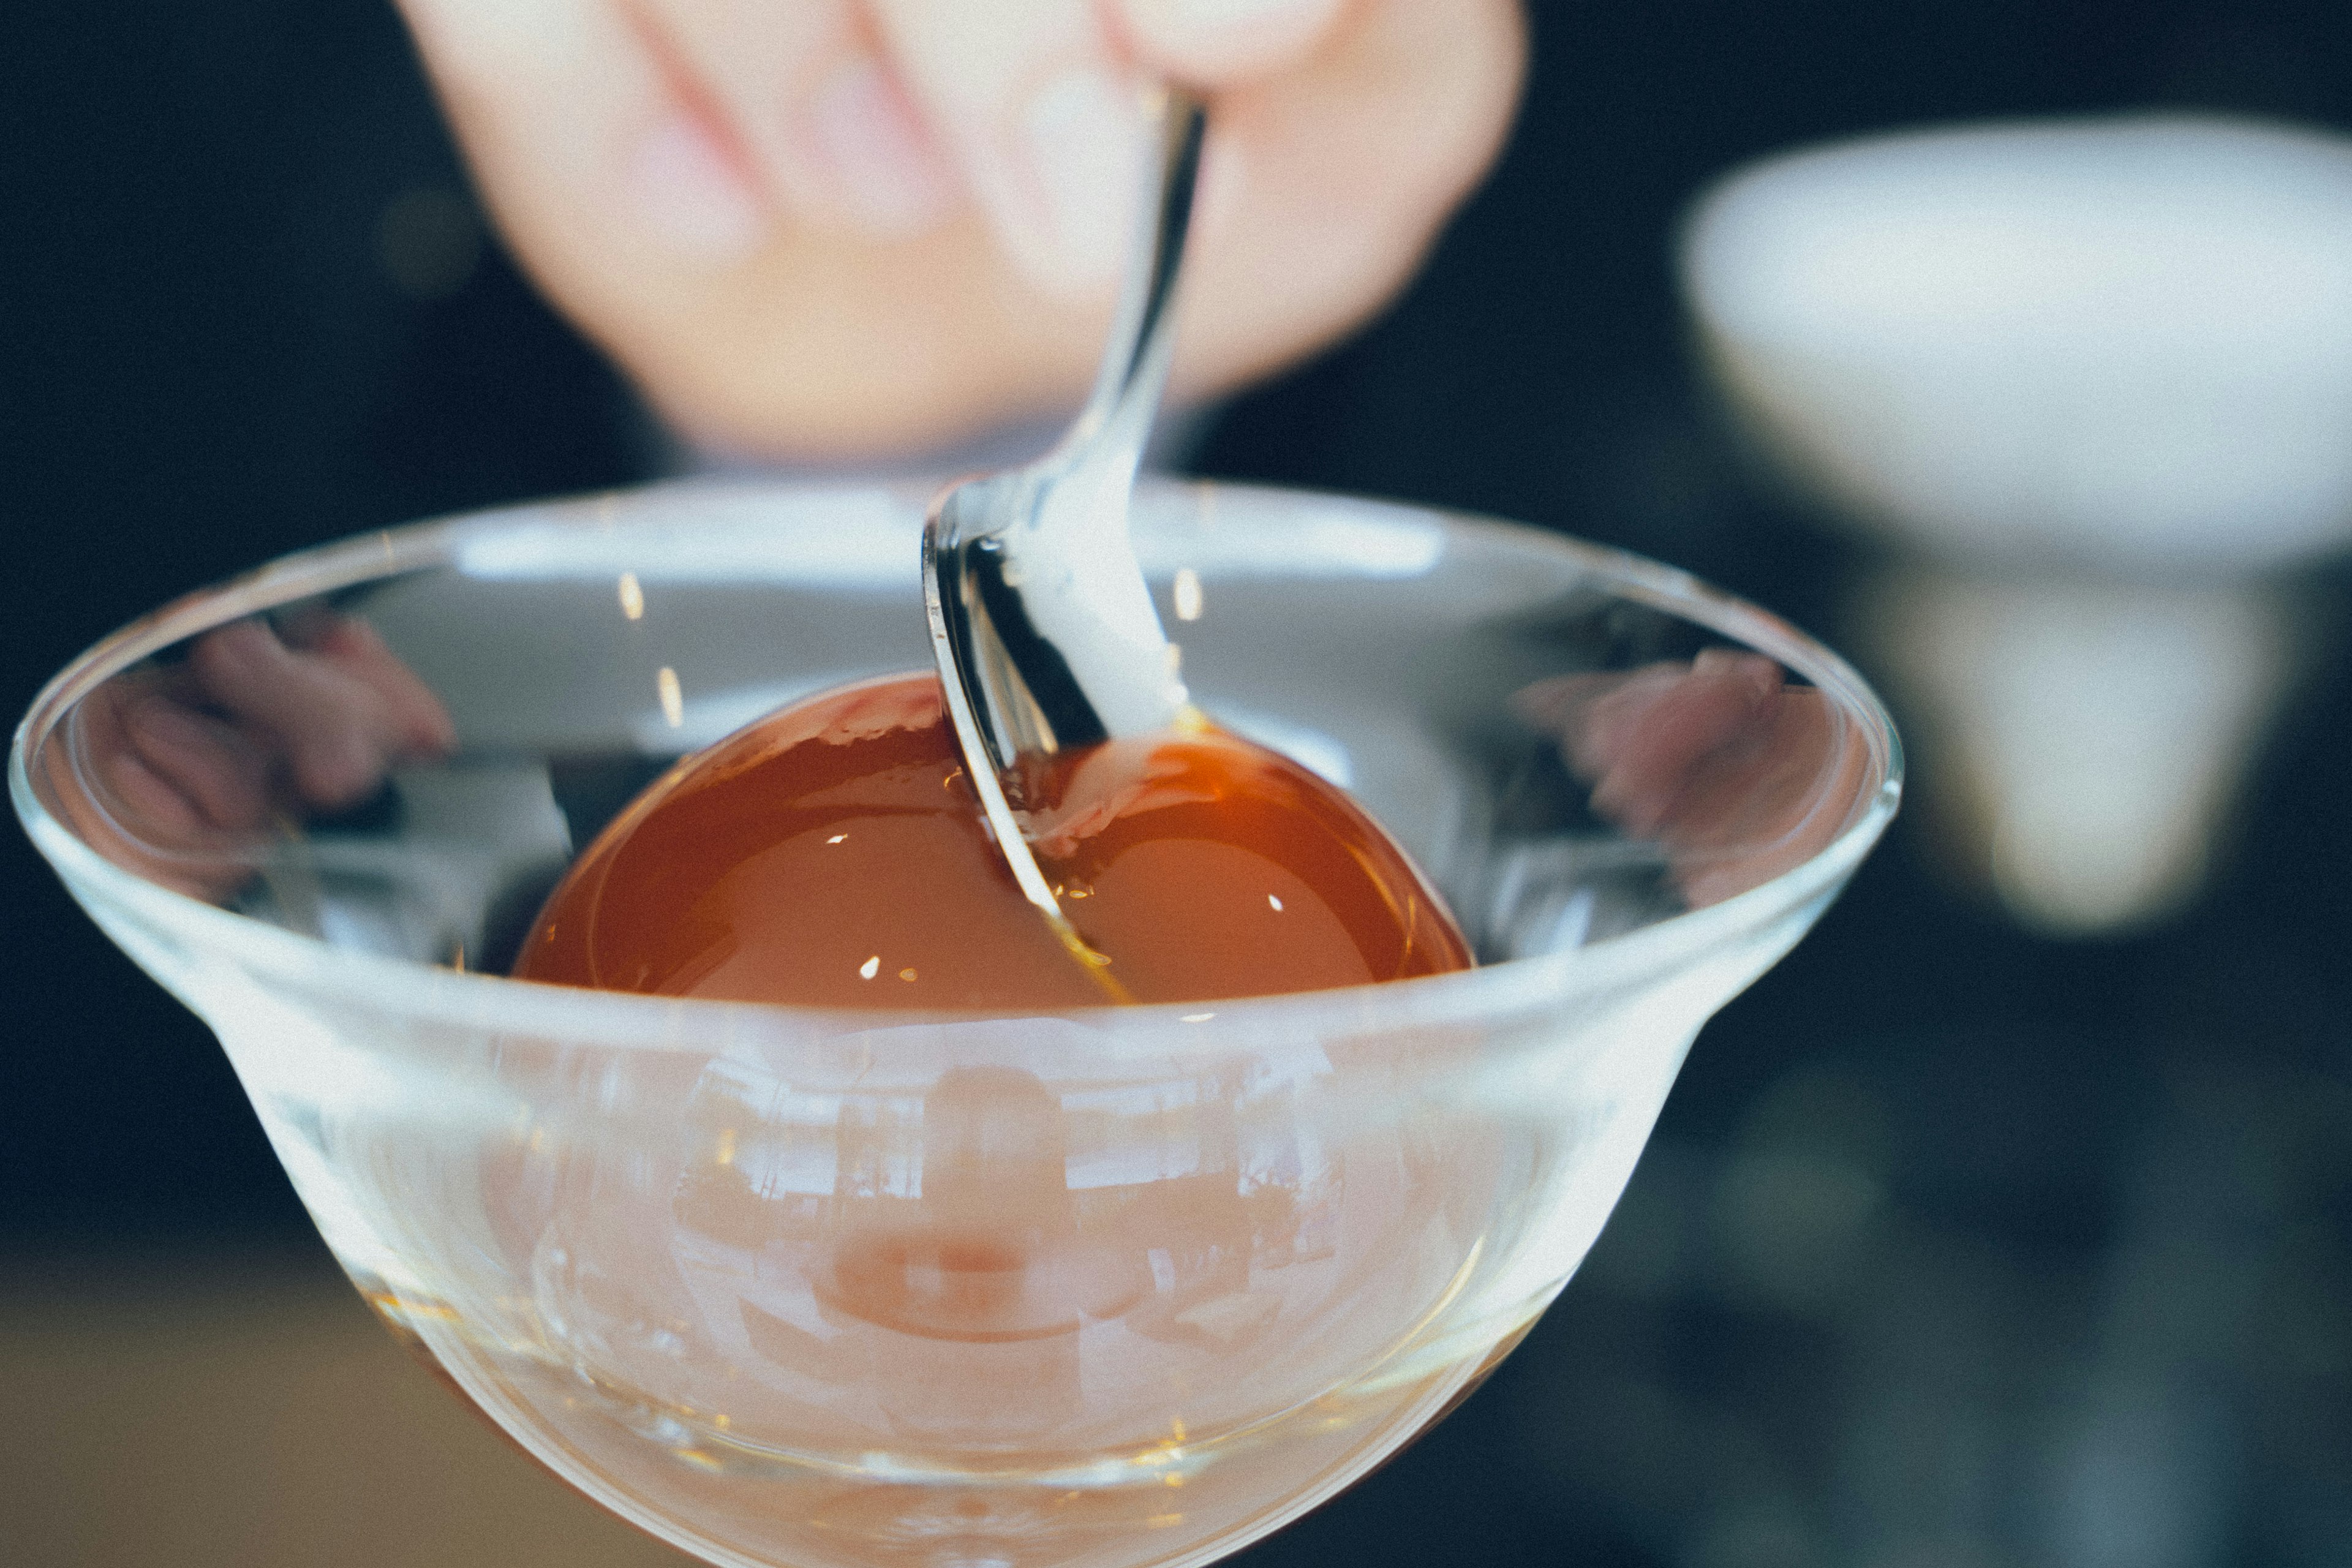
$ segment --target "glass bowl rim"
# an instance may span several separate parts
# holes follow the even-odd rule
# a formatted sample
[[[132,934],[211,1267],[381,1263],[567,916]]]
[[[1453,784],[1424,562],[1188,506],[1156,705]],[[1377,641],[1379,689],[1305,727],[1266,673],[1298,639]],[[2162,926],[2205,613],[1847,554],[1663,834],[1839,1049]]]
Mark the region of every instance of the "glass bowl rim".
[[[46,809],[30,783],[29,752],[75,701],[137,660],[242,615],[372,580],[450,565],[464,541],[502,528],[557,522],[594,528],[598,513],[703,491],[906,495],[915,487],[887,480],[845,484],[728,476],[682,479],[483,509],[357,534],[298,552],[176,599],[98,641],[47,682],[15,731],[7,765],[10,795],[24,828],[73,891],[298,994],[362,1005],[382,1016],[624,1049],[701,1049],[716,1038],[790,1044],[905,1026],[1024,1016],[1119,1022],[1116,1034],[1140,1033],[1164,1042],[1175,1026],[1218,1020],[1207,1037],[1229,1051],[1238,1034],[1286,1039],[1475,1023],[1612,994],[1772,925],[1839,886],[1881,836],[1899,805],[1906,767],[1900,739],[1881,700],[1842,658],[1770,613],[1653,559],[1547,530],[1458,510],[1305,489],[1150,478],[1148,487],[1346,505],[1560,553],[1611,595],[1651,605],[1776,658],[1834,698],[1859,724],[1881,781],[1837,837],[1799,864],[1726,900],[1566,952],[1502,961],[1454,973],[1269,997],[1006,1015],[1001,1011],[829,1010],[573,989],[343,949],[172,891],[106,859]]]

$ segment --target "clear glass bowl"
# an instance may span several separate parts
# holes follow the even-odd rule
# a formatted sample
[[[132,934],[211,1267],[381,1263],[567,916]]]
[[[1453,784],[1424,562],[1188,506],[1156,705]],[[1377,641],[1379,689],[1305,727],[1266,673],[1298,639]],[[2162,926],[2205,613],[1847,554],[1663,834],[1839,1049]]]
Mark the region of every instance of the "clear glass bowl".
[[[1696,1029],[1803,934],[1885,826],[1899,794],[1900,752],[1882,706],[1843,663],[1771,617],[1654,563],[1528,530],[1356,500],[1201,484],[1146,486],[1135,532],[1198,701],[1219,719],[1341,782],[1393,831],[1453,903],[1483,967],[1443,977],[1277,998],[1014,1017],[811,1011],[554,989],[496,975],[566,861],[663,766],[796,696],[929,660],[915,570],[923,489],[691,484],[519,509],[378,534],[305,553],[173,605],[103,642],[51,683],[16,736],[10,789],[30,835],[107,933],[214,1026],[328,1244],[387,1323],[546,1466],[645,1530],[718,1564],[1135,1564],[1208,1562],[1281,1525],[1363,1475],[1472,1388],[1564,1285],[1610,1214]],[[352,651],[451,730],[368,748],[297,692],[315,661]]]

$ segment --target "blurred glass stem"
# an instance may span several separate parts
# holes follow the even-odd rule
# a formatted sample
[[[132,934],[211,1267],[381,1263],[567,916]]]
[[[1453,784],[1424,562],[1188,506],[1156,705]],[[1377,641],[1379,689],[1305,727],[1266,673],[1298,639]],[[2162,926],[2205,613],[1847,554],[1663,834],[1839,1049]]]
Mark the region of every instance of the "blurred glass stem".
[[[2020,922],[2052,934],[2086,935],[2143,924],[2179,907],[2196,892],[2244,780],[2309,651],[2308,616],[2292,589],[2267,582],[2161,585],[2087,578],[1988,578],[1922,564],[1879,571],[1864,579],[1853,616],[1866,658],[1886,675],[1913,720],[1929,820],[1966,878],[1988,889]]]

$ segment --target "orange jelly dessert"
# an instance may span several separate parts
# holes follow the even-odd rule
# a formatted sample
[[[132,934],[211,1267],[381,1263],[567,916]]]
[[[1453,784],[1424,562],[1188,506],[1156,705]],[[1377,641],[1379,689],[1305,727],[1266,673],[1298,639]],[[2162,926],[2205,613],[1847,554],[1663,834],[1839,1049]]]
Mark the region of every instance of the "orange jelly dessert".
[[[1329,988],[1468,968],[1469,950],[1433,891],[1386,834],[1337,788],[1279,754],[1218,731],[1111,742],[1056,761],[1022,802],[1028,840],[1067,918],[1098,963],[1083,962],[1017,890],[971,790],[934,675],[869,681],[796,704],[678,763],[612,823],[579,859],[540,915],[513,972],[518,978],[648,994],[809,1005],[921,1008],[1041,1008],[1198,1001]]]

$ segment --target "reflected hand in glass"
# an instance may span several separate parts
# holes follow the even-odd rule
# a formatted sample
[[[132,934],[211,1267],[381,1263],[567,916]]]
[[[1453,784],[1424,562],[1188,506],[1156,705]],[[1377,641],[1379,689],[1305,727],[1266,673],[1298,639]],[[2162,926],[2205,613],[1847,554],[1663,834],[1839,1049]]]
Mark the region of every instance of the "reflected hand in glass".
[[[251,878],[257,844],[277,829],[360,805],[376,791],[394,766],[442,757],[455,749],[457,735],[443,704],[364,621],[316,608],[282,620],[248,617],[198,637],[174,660],[133,669],[107,681],[75,710],[65,744],[49,747],[42,759],[54,796],[86,841],[124,868],[205,902],[223,900]]]
[[[1689,906],[1701,909],[1748,890],[1811,858],[1836,837],[1862,802],[1869,761],[1864,737],[1821,689],[1790,684],[1780,663],[1760,655],[1712,647],[1685,661],[1664,661],[1625,672],[1580,674],[1538,681],[1515,695],[1512,705],[1522,717],[1559,741],[1563,758],[1576,775],[1592,785],[1592,809],[1630,835],[1661,844]]]

